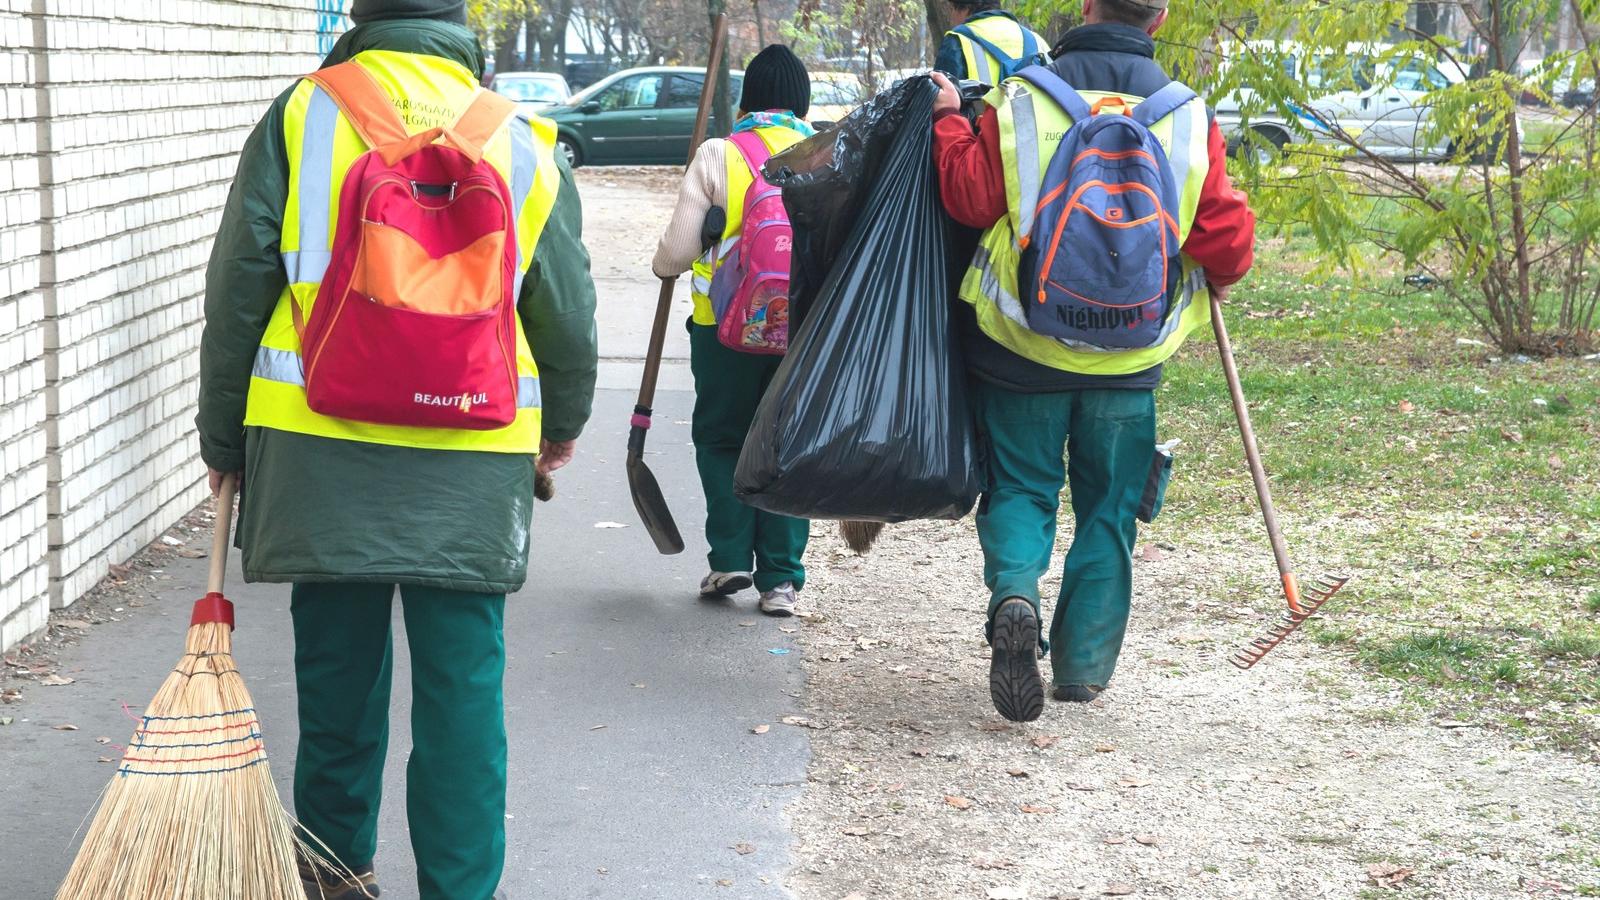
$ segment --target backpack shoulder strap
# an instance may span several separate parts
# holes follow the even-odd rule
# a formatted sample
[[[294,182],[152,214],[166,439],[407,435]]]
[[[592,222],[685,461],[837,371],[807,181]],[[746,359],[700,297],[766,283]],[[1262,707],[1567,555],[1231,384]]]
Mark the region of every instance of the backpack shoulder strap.
[[[455,138],[471,146],[460,148],[481,159],[483,149],[506,122],[516,115],[517,107],[513,101],[495,92],[480,88],[472,102],[452,127]]]
[[[1093,113],[1089,105],[1074,87],[1062,78],[1050,67],[1035,65],[1019,71],[1016,75],[1043,92],[1063,108],[1075,124],[1092,118]]]
[[[334,101],[370,149],[409,140],[409,134],[387,94],[372,76],[360,65],[352,61],[321,69],[306,77],[328,94]]]
[[[1187,86],[1177,81],[1173,81],[1134,107],[1131,116],[1144,127],[1149,128],[1162,119],[1175,112],[1197,97],[1196,93]]]
[[[738,151],[754,177],[758,181],[763,180],[761,168],[772,155],[771,149],[755,130],[733,133],[727,139]]]
[[[1022,48],[1022,53],[1019,59],[1026,60],[1036,60],[1040,53],[1038,42],[1034,32],[1025,26],[1021,26]]]

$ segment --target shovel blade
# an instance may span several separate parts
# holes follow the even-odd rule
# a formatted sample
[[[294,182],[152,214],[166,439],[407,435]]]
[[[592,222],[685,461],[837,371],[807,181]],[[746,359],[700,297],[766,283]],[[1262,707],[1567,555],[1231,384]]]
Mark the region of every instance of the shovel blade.
[[[630,453],[627,459],[627,471],[630,488],[635,507],[644,526],[661,554],[670,555],[682,552],[685,546],[656,478],[640,456]]]

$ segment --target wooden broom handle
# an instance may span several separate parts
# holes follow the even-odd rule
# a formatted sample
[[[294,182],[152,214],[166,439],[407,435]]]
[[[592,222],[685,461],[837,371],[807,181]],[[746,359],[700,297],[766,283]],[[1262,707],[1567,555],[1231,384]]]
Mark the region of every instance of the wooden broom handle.
[[[207,586],[207,593],[219,593],[223,591],[228,554],[231,542],[231,526],[234,503],[237,492],[237,473],[224,474],[216,499],[215,524]]]
[[[1224,321],[1221,301],[1213,294],[1210,299],[1212,321],[1224,371],[1243,441],[1246,457],[1261,508],[1266,529],[1291,608],[1299,612],[1299,591],[1272,501],[1268,479],[1262,463],[1230,342]]]

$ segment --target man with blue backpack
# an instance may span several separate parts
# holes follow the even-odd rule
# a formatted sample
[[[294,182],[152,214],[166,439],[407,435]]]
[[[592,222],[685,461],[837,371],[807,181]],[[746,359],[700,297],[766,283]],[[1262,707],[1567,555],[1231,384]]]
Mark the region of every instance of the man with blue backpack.
[[[1203,103],[1155,64],[1153,35],[1167,17],[1167,0],[1084,0],[1084,22],[1057,45],[1053,63],[1023,69],[989,94],[976,126],[960,114],[960,97],[949,80],[936,73],[935,156],[944,204],[955,220],[985,231],[961,287],[963,340],[986,459],[986,485],[976,518],[990,597],[991,697],[1002,716],[1030,721],[1043,711],[1039,650],[1050,652],[1054,698],[1088,703],[1110,683],[1132,605],[1132,553],[1139,520],[1150,521],[1160,507],[1171,456],[1157,448],[1154,395],[1165,362],[1191,332],[1209,323],[1207,292],[1224,295],[1253,263],[1254,215],[1225,172],[1226,144]],[[1041,640],[1038,582],[1050,563],[1063,484],[1069,484],[1075,525],[1048,640]]]
[[[952,25],[940,46],[934,68],[958,80],[969,79],[995,86],[1019,69],[1047,59],[1048,42],[1001,7],[998,0],[950,0],[949,6]]]
[[[652,263],[656,276],[670,279],[692,269],[691,367],[697,392],[691,430],[705,499],[709,570],[699,589],[703,599],[727,598],[754,586],[759,592],[758,609],[769,616],[793,616],[805,576],[802,559],[809,535],[808,521],[759,511],[740,502],[733,493],[734,470],[759,402],[781,363],[789,335],[788,285],[793,235],[779,191],[763,179],[760,169],[769,157],[814,133],[804,119],[810,104],[810,79],[804,64],[786,46],[773,44],[756,54],[744,71],[738,119],[729,138],[704,141],[688,168],[672,218]]]

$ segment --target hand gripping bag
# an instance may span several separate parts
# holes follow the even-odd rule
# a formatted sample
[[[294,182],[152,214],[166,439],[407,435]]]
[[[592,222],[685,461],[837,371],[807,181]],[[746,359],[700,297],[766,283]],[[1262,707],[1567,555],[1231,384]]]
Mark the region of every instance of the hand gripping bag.
[[[735,472],[735,494],[757,509],[806,518],[899,521],[923,518],[960,518],[972,508],[979,490],[973,423],[951,310],[956,280],[967,262],[949,254],[954,225],[942,208],[933,166],[931,115],[936,89],[925,75],[902,82],[832,129],[772,158],[767,177],[782,188],[797,234],[794,280],[812,301],[757,412]],[[807,270],[831,254],[824,277]]]

